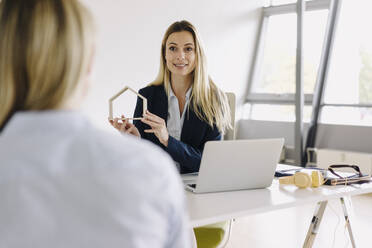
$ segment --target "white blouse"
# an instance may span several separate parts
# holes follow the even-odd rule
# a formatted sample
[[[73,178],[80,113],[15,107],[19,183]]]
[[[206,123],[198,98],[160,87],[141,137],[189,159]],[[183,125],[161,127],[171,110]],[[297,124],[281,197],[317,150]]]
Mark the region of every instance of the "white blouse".
[[[192,87],[190,87],[186,93],[186,99],[184,107],[181,115],[179,108],[179,104],[178,100],[173,91],[171,87],[170,88],[170,93],[168,99],[168,109],[167,126],[168,134],[177,140],[180,140],[181,138],[182,129],[185,117],[185,113],[188,106],[191,93],[192,89]],[[175,162],[176,165],[178,170],[180,171],[180,166],[178,162]]]

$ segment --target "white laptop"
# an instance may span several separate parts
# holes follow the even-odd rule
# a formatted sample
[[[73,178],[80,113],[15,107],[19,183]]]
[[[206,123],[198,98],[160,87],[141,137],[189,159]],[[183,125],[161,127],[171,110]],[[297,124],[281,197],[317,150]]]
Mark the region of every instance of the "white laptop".
[[[277,138],[275,139],[234,140],[230,141],[208,141],[205,145],[198,175],[195,181],[185,180],[185,188],[195,193],[201,193],[225,191],[265,188],[270,186],[274,177],[276,167],[279,161],[280,155],[284,142],[284,138]]]

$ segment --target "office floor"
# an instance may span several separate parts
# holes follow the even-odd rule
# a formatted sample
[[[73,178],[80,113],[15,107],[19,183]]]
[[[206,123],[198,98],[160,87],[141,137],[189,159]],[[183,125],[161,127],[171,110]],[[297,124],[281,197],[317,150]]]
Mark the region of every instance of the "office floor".
[[[315,210],[315,205],[304,205],[304,206],[275,211],[268,213],[249,216],[235,220],[231,236],[228,244],[226,248],[247,248],[251,247],[256,248],[297,248],[302,247],[310,222]],[[316,238],[313,247],[316,248],[340,248],[352,247],[349,238],[340,202],[335,200],[329,202],[326,209]],[[372,247],[372,194],[363,195],[352,197],[353,208],[354,208],[353,218],[351,222],[353,230],[357,243],[357,247],[366,248]]]

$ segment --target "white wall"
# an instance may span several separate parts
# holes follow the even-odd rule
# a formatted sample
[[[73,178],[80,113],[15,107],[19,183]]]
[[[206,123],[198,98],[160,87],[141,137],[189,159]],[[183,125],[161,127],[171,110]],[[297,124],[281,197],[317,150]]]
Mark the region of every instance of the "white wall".
[[[167,27],[174,21],[185,19],[191,21],[198,29],[204,42],[206,52],[208,60],[210,74],[217,84],[225,91],[231,91],[236,93],[238,102],[241,102],[248,81],[256,39],[263,2],[262,0],[191,0],[187,1],[169,0],[146,1],[142,0],[133,1],[121,0],[84,0],[85,4],[90,8],[95,18],[97,29],[97,38],[95,63],[93,67],[92,86],[82,110],[90,117],[97,126],[110,129],[107,123],[108,109],[108,99],[125,85],[129,86],[137,90],[143,87],[154,79],[158,71],[160,56],[160,45],[162,37]],[[120,113],[132,115],[135,104],[135,97],[121,99]]]

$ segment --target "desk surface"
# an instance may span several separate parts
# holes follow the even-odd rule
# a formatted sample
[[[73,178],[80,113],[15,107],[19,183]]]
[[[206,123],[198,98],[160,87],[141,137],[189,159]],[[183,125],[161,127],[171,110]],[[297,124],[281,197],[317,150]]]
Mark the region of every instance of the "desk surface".
[[[318,188],[314,188],[300,189],[295,186],[289,185],[279,185],[278,180],[275,179],[269,188],[252,190],[245,190],[226,192],[199,194],[195,194],[190,192],[186,192],[189,213],[192,227],[197,227],[248,215],[260,213],[307,204],[316,203],[320,201],[335,199],[342,197],[363,194],[372,192],[372,183],[348,186],[322,186]]]

